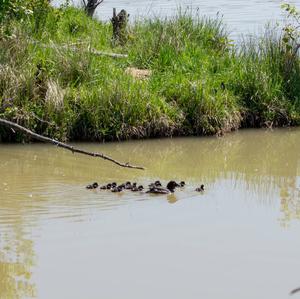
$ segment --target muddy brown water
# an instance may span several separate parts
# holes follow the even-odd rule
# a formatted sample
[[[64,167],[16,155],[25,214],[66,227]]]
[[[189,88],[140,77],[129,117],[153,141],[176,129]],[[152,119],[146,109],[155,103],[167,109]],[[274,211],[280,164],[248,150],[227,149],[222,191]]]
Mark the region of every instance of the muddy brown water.
[[[50,145],[37,144],[27,145],[15,145],[0,144],[0,298],[101,298],[112,299],[195,298],[217,299],[289,298],[289,292],[300,284],[300,129],[281,129],[273,131],[255,130],[245,130],[222,137],[181,138],[100,144],[78,144],[86,149],[108,153],[121,160],[146,166],[146,171],[121,169],[105,161],[70,153]],[[170,179],[185,180],[188,186],[172,195],[152,196],[146,194],[125,192],[121,194],[86,190],[85,185],[94,181],[100,182],[135,180],[145,185],[155,179],[160,179],[165,183]],[[205,194],[199,194],[192,191],[202,183],[206,184]]]

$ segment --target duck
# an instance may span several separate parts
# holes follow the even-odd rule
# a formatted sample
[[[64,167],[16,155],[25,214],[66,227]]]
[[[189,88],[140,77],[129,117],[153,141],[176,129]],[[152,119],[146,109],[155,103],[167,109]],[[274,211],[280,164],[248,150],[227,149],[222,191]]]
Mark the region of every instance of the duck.
[[[132,187],[131,191],[135,192],[139,191],[143,191],[144,187],[141,185],[137,186],[139,187],[136,186]]]
[[[180,187],[184,187],[185,186],[185,182],[183,181],[182,181],[179,183]]]
[[[177,187],[181,186],[174,181],[169,181],[166,188],[159,186],[152,185],[148,187],[150,188],[146,193],[163,194],[169,194],[174,192],[176,187]]]
[[[98,183],[96,182],[92,183],[94,184],[88,185],[87,184],[86,189],[96,189],[98,187]]]
[[[158,180],[153,183],[151,183],[147,186],[149,186],[149,188],[156,187],[162,187],[162,185],[160,181]]]
[[[121,192],[123,189],[124,188],[120,186],[116,186],[112,188],[111,187],[111,192]]]
[[[123,184],[122,185],[116,186],[111,188],[111,192],[119,192],[123,191],[124,187]]]
[[[123,183],[118,186],[121,187],[124,189],[125,189],[125,183]]]
[[[126,190],[131,189],[132,189],[133,186],[130,181],[129,181],[125,183],[125,189],[128,189]]]
[[[204,185],[202,184],[201,186],[195,189],[195,191],[199,192],[203,192],[204,190]]]

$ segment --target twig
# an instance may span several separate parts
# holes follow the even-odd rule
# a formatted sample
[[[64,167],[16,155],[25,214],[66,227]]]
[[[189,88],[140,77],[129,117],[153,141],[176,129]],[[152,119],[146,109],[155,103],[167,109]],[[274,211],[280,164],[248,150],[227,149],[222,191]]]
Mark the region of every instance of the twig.
[[[84,50],[84,52],[88,52],[94,55],[99,56],[108,56],[114,58],[128,58],[128,55],[126,54],[112,53],[100,51],[90,48],[88,50]],[[79,49],[75,47],[63,45],[61,46],[56,44],[54,45],[48,45],[41,43],[37,41],[30,41],[30,43],[39,45],[40,46],[46,48],[50,48],[54,49],[58,48],[68,50],[75,52],[77,52]]]
[[[26,134],[37,140],[53,144],[59,147],[69,150],[73,153],[78,153],[94,157],[98,157],[102,159],[107,160],[121,167],[144,170],[145,168],[144,167],[131,165],[128,163],[123,163],[113,159],[113,158],[102,153],[92,152],[87,151],[82,149],[76,148],[70,145],[61,142],[38,134],[13,122],[0,118],[0,124],[5,126],[8,127],[13,130],[14,129],[21,132]]]
[[[300,292],[300,287],[298,288],[297,288],[291,291],[290,294],[291,295],[296,294],[294,293]]]
[[[95,8],[96,8],[105,0],[101,0],[99,1],[95,4]]]
[[[30,112],[30,115],[34,118],[38,120],[38,121],[42,123],[47,124],[50,126],[55,127],[56,129],[60,128],[53,122],[50,122],[40,118],[32,112]]]

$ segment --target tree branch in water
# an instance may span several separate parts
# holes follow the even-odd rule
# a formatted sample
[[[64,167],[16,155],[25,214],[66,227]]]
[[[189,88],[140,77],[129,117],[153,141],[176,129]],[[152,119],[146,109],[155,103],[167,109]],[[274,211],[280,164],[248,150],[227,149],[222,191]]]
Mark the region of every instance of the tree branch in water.
[[[296,294],[294,293],[300,292],[300,287],[298,288],[297,288],[291,291],[290,294],[291,295]]]
[[[48,143],[50,143],[62,148],[69,150],[73,153],[78,153],[94,157],[98,157],[102,159],[107,160],[121,167],[128,168],[144,170],[145,169],[144,167],[131,165],[128,163],[123,163],[116,160],[102,153],[92,152],[77,148],[48,137],[43,136],[33,132],[32,131],[13,122],[0,118],[0,125],[3,125],[13,130],[16,130],[26,134],[35,139],[41,141]]]

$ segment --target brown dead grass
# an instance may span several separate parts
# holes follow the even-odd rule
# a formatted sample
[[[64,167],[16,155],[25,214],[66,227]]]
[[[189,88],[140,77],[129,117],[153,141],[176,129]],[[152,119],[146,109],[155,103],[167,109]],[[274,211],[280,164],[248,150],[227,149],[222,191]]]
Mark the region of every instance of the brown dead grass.
[[[141,80],[143,80],[148,79],[151,75],[151,70],[144,69],[140,69],[133,67],[128,67],[127,69],[126,67],[125,73],[130,75],[134,78]]]

